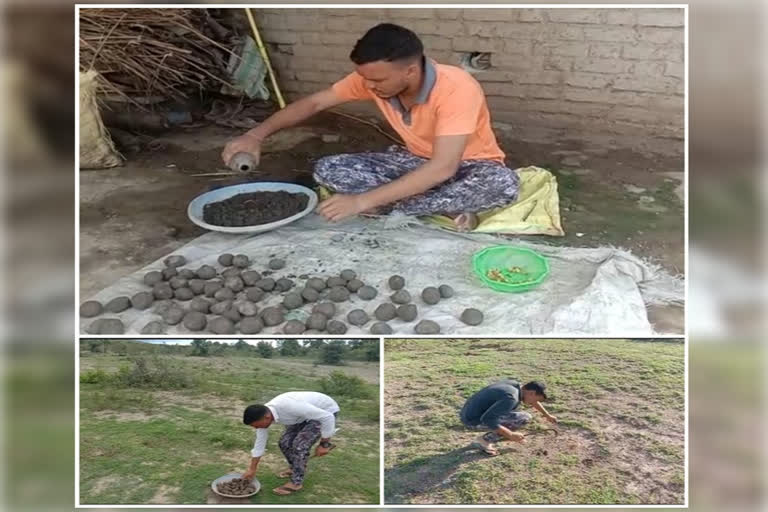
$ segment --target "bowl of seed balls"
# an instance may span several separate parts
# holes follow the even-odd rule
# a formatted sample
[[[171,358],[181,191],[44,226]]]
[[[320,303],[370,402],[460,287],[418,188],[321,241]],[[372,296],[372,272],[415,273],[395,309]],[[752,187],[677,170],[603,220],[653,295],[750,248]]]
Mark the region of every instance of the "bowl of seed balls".
[[[220,496],[228,498],[244,498],[252,496],[258,493],[260,489],[260,482],[255,477],[251,480],[243,479],[241,473],[231,473],[215,479],[211,485],[213,492]]]

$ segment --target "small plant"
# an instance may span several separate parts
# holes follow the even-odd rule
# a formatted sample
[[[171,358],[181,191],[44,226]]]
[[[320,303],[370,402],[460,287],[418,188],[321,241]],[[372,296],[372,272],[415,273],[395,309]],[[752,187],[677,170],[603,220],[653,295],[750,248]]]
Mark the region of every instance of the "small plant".
[[[126,387],[164,389],[173,389],[188,388],[193,386],[192,378],[180,368],[170,365],[165,358],[155,356],[150,359],[140,356],[132,359],[132,365],[121,368],[117,376],[118,383]]]
[[[359,377],[346,374],[340,371],[334,371],[329,376],[325,377],[321,380],[321,388],[323,392],[331,396],[342,396],[352,398],[371,398],[371,393],[365,381]]]
[[[105,383],[111,380],[112,376],[102,370],[99,369],[95,370],[88,370],[80,374],[80,384],[98,384]]]

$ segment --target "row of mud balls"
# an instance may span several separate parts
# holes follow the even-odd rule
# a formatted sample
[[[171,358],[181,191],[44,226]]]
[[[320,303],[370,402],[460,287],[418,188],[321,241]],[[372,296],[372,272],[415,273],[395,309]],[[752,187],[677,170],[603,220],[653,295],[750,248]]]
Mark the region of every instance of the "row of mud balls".
[[[330,334],[345,334],[348,328],[343,322],[331,319],[336,313],[335,304],[348,300],[352,291],[365,301],[377,297],[378,291],[359,280],[354,270],[343,270],[340,275],[326,279],[308,278],[305,288],[300,292],[289,293],[283,298],[282,307],[267,307],[260,312],[255,303],[261,300],[267,291],[285,292],[293,288],[294,282],[286,278],[277,279],[265,278],[257,271],[243,269],[250,265],[250,259],[245,255],[222,254],[218,259],[219,263],[230,268],[222,272],[223,281],[209,281],[219,275],[214,267],[205,264],[194,272],[188,269],[176,270],[187,262],[183,256],[171,256],[164,261],[166,268],[162,271],[152,271],[144,276],[144,284],[154,287],[152,292],[140,292],[129,298],[125,296],[113,299],[103,306],[99,301],[88,301],[80,306],[80,315],[84,317],[98,316],[105,311],[119,313],[131,307],[141,310],[148,309],[156,299],[167,302],[158,311],[164,321],[152,321],[142,329],[141,334],[163,334],[167,325],[183,324],[190,331],[208,330],[216,334],[234,334],[237,326],[242,334],[257,334],[266,326],[275,326],[284,322],[284,311],[302,307],[305,302],[317,302],[321,292],[328,289],[327,297],[332,301],[315,305],[307,321],[289,320],[282,329],[285,334],[319,333],[325,330]],[[394,293],[390,298],[397,306],[387,303],[380,305],[373,315],[380,321],[373,324],[370,330],[371,334],[389,334],[393,331],[386,322],[395,318],[408,322],[415,320],[418,308],[411,303],[411,294],[403,289],[406,281],[400,276],[392,276],[388,283]],[[122,334],[125,327],[119,318],[98,319],[85,329],[89,334]],[[442,298],[453,297],[453,289],[447,285],[424,288],[421,295],[426,304],[436,304]],[[365,311],[356,308],[346,316],[349,323],[362,327],[371,319]],[[428,320],[424,320],[415,326],[416,334],[436,334],[440,332],[439,324]],[[475,309],[466,309],[460,319],[468,325],[479,325],[483,320],[483,314]],[[283,269],[286,261],[273,258],[268,265],[271,270]],[[182,301],[191,300],[189,312],[169,301],[172,297]],[[234,303],[236,293],[244,291],[248,300]],[[206,313],[221,315],[208,321]],[[205,298],[195,296],[202,294],[218,302],[213,303]]]

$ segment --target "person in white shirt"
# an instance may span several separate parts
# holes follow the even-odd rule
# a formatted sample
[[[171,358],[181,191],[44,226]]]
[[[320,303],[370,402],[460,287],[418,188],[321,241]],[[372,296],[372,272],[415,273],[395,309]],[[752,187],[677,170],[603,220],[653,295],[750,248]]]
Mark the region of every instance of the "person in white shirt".
[[[307,392],[288,392],[277,396],[265,404],[251,405],[244,410],[243,423],[256,429],[256,437],[249,469],[241,476],[246,479],[253,479],[260,460],[265,451],[268,434],[268,427],[274,423],[286,425],[278,444],[290,466],[288,470],[282,472],[278,475],[283,478],[290,477],[291,481],[272,490],[278,495],[289,495],[302,489],[311,448],[315,442],[320,441],[315,451],[315,456],[324,456],[332,449],[331,438],[335,431],[336,421],[340,408],[332,398],[322,393],[306,391]]]

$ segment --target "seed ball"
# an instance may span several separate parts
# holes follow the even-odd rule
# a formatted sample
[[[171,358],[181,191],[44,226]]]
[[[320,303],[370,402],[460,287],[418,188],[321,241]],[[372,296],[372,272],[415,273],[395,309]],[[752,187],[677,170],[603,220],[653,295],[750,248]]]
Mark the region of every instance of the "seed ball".
[[[239,329],[241,333],[246,334],[256,334],[262,331],[264,325],[262,321],[259,317],[247,317],[242,320],[239,325]]]
[[[163,280],[163,276],[162,272],[158,271],[151,271],[144,275],[143,280],[144,284],[148,286],[153,286]]]
[[[479,310],[472,308],[468,308],[463,311],[460,317],[461,321],[468,325],[473,326],[479,325],[483,322],[484,318],[483,313]]]
[[[172,277],[169,281],[169,285],[174,289],[185,287],[189,284],[188,283],[187,279],[182,278],[179,276],[174,276],[176,277]]]
[[[358,293],[360,289],[364,287],[364,283],[360,280],[355,278],[347,282],[346,286],[349,291],[354,293]]]
[[[196,274],[198,278],[205,280],[213,279],[218,274],[215,268],[209,265],[203,265],[196,270]]]
[[[162,273],[163,279],[167,281],[174,277],[178,275],[178,270],[174,267],[167,267],[162,270]]]
[[[438,289],[434,287],[428,287],[424,288],[421,294],[422,299],[426,304],[433,305],[438,303],[441,297],[440,293]]]
[[[242,272],[239,277],[240,277],[245,285],[250,287],[255,285],[258,281],[262,279],[262,275],[258,272],[253,270],[248,270]]]
[[[376,322],[371,326],[370,331],[371,334],[383,335],[388,334],[392,334],[393,332],[392,328],[388,324],[384,322]]]
[[[316,302],[319,298],[320,295],[318,291],[312,288],[307,287],[302,290],[301,295],[307,302]]]
[[[208,324],[208,330],[215,334],[235,334],[235,329],[234,324],[232,320],[223,316],[219,316],[211,320]]]
[[[270,291],[274,289],[276,285],[276,281],[271,278],[263,278],[256,282],[255,285],[265,291]]]
[[[164,264],[168,267],[179,267],[184,265],[187,261],[185,257],[181,255],[172,255],[164,259]]]
[[[210,298],[216,296],[214,294],[223,288],[223,282],[217,280],[215,281],[209,281],[205,283],[203,291],[205,296]]]
[[[261,288],[256,287],[246,288],[246,298],[250,301],[255,302],[259,302],[264,297],[265,293]]]
[[[265,326],[274,326],[279,324],[284,321],[284,315],[282,309],[275,307],[268,307],[261,311],[261,317],[263,321]]]
[[[394,291],[401,290],[405,285],[405,280],[402,276],[394,275],[389,278],[388,283],[390,288]]]
[[[174,291],[167,282],[161,282],[154,285],[153,288],[152,293],[155,299],[161,300],[173,298]]]
[[[349,312],[347,316],[347,319],[350,324],[358,326],[362,326],[366,324],[370,319],[369,315],[365,311],[361,309],[356,309]]]
[[[233,255],[229,253],[224,253],[219,256],[217,260],[220,265],[227,267],[231,266],[233,262]]]
[[[280,292],[285,292],[293,288],[295,284],[291,279],[281,278],[276,281],[276,289]]]
[[[193,291],[189,288],[180,288],[174,291],[174,296],[177,300],[184,301],[191,300],[195,295]]]
[[[172,300],[165,299],[161,300],[155,300],[153,303],[152,312],[156,314],[161,316],[172,307],[177,306],[176,302]]]
[[[211,303],[210,301],[202,297],[196,297],[191,300],[190,305],[190,310],[200,312],[206,314],[210,311]]]
[[[196,276],[195,272],[190,269],[185,268],[178,271],[178,277],[188,280],[188,281],[195,278]]]
[[[325,289],[326,285],[325,281],[319,278],[314,277],[309,279],[306,283],[306,287],[311,288],[319,292]]]
[[[176,305],[173,305],[161,315],[164,322],[169,325],[177,325],[184,318],[187,313],[184,309]]]
[[[389,297],[391,301],[397,304],[407,304],[411,302],[411,297],[410,293],[406,290],[399,290]]]
[[[301,295],[297,293],[288,293],[284,298],[282,303],[285,308],[289,310],[297,309],[303,305],[304,301]]]
[[[440,334],[440,326],[436,322],[429,320],[422,320],[415,326],[414,331],[417,334],[427,335],[430,334]]]
[[[307,329],[314,329],[320,331],[324,330],[327,326],[328,318],[321,313],[312,313],[307,320],[306,325]]]
[[[214,299],[218,301],[231,300],[235,298],[235,293],[231,289],[227,288],[220,288],[214,295]]]
[[[347,328],[346,324],[340,321],[336,320],[330,320],[327,324],[326,330],[328,334],[341,335],[345,334],[347,332]]]
[[[204,289],[206,282],[200,279],[195,278],[188,281],[188,287],[192,290],[195,295],[201,295],[204,293]]]
[[[154,297],[153,293],[149,292],[139,292],[131,297],[131,302],[132,306],[136,309],[143,310],[147,309],[151,306],[154,301]]]
[[[189,311],[183,318],[182,325],[187,329],[191,331],[201,331],[206,328],[207,320],[206,315],[202,313],[195,311]]]
[[[231,300],[226,300],[224,301],[218,302],[211,305],[209,309],[211,314],[218,315],[222,315],[226,311],[232,307],[233,303]]]
[[[355,271],[351,269],[345,269],[340,273],[340,277],[346,281],[350,281],[356,278],[358,276],[357,275]]]
[[[244,288],[244,283],[240,277],[227,277],[224,282],[224,286],[229,289],[236,293],[242,291]]]
[[[285,267],[285,260],[279,258],[275,258],[271,260],[270,260],[268,265],[270,269],[275,270],[279,270]]]
[[[283,334],[300,334],[304,332],[306,328],[304,323],[298,320],[288,320],[283,327]]]
[[[378,306],[374,312],[374,316],[380,321],[385,322],[394,319],[397,315],[396,307],[390,303],[383,303]]]
[[[336,313],[336,307],[334,303],[330,302],[323,302],[315,305],[312,309],[312,314],[319,313],[323,315],[329,319],[333,317]]]
[[[405,304],[397,307],[397,317],[401,320],[405,322],[411,322],[415,320],[417,316],[418,312],[416,304]]]
[[[332,302],[340,303],[348,300],[350,296],[349,290],[345,287],[338,286],[340,287],[335,287],[330,290],[328,297]]]
[[[95,300],[91,300],[85,302],[81,304],[80,309],[80,316],[86,318],[95,317],[102,313],[104,309],[101,303]]]
[[[112,318],[101,318],[96,320],[86,327],[86,333],[91,334],[124,334],[125,327],[123,323],[120,319]]]
[[[334,276],[329,278],[326,280],[326,285],[328,288],[332,288],[338,286],[346,286],[347,282],[346,280],[338,276]]]
[[[371,300],[375,298],[378,293],[374,287],[367,285],[360,287],[357,293],[358,297],[364,300]]]
[[[237,308],[233,304],[223,312],[221,316],[229,319],[235,323],[240,322],[241,316]]]
[[[250,317],[254,316],[258,314],[258,307],[253,302],[247,301],[241,301],[237,306],[237,310],[242,316]]]
[[[165,334],[166,328],[165,324],[160,321],[151,321],[144,326],[139,333],[146,335],[154,335]]]
[[[125,296],[120,296],[112,299],[104,306],[105,310],[114,313],[119,313],[124,311],[131,307],[131,302],[129,297]]]
[[[242,273],[240,269],[235,267],[230,267],[232,268],[228,268],[221,273],[221,276],[224,278],[240,277]]]
[[[242,268],[247,268],[250,264],[250,258],[246,255],[242,254],[238,254],[233,257],[232,263],[235,267]]]

